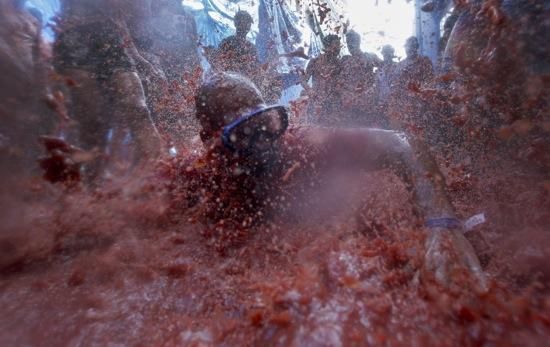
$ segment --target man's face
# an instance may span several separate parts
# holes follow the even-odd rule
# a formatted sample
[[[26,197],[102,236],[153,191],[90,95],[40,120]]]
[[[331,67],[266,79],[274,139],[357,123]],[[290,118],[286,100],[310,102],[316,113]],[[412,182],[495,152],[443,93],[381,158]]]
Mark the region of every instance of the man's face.
[[[228,138],[229,144],[223,143],[231,149],[233,161],[241,167],[243,173],[256,177],[265,176],[272,172],[279,164],[279,140],[271,135],[286,129],[277,111],[268,109],[264,112],[261,111],[265,106],[262,102],[250,108],[247,108],[226,120],[229,123],[243,119],[242,123],[238,124],[230,133]],[[260,110],[259,114],[247,119],[245,118],[251,110]]]
[[[415,39],[412,39],[408,40],[405,46],[407,56],[410,57],[415,57],[418,53],[419,45],[417,40]]]
[[[340,42],[338,41],[333,41],[325,48],[325,52],[330,55],[337,55],[340,53],[341,47],[342,47]]]
[[[246,34],[251,30],[251,26],[252,24],[250,21],[246,20],[240,20],[235,23],[236,29],[237,32],[241,34]]]

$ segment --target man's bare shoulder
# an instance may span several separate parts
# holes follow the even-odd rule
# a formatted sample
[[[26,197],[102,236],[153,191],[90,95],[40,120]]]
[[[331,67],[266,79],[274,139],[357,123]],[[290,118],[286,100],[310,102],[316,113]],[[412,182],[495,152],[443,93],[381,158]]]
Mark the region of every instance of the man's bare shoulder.
[[[304,126],[290,129],[285,136],[283,149],[288,157],[299,158],[307,162],[317,162],[326,165],[348,169],[375,170],[381,169],[389,159],[410,152],[410,146],[405,136],[401,133],[389,130],[370,128],[344,128]]]
[[[289,129],[283,141],[290,142],[298,142],[304,145],[310,145],[312,146],[321,145],[333,142],[361,140],[366,140],[370,143],[376,144],[393,143],[407,143],[407,139],[403,133],[391,130],[372,128],[356,128],[334,127],[308,126],[297,126]]]

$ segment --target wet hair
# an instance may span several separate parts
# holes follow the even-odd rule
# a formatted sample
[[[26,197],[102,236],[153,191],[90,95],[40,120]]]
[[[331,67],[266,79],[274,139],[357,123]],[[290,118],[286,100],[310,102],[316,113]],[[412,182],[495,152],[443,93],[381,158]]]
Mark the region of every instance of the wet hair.
[[[239,116],[241,112],[248,108],[259,106],[264,104],[264,100],[261,93],[251,80],[236,73],[224,72],[209,75],[198,89],[195,100],[196,104],[196,117],[202,126],[201,135],[203,142],[212,137],[215,132],[220,130],[226,125]]]
[[[243,10],[239,10],[235,15],[234,17],[234,21],[235,23],[244,22],[253,23],[253,19],[252,17],[248,12]]]

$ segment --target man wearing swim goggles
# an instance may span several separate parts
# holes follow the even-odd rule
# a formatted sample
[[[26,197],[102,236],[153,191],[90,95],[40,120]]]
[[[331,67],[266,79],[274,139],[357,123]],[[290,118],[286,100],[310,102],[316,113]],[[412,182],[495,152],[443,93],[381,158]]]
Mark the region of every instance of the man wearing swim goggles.
[[[423,150],[413,150],[404,136],[396,132],[369,128],[349,129],[310,127],[288,128],[288,111],[282,106],[266,106],[261,94],[251,81],[238,75],[227,73],[220,73],[209,77],[200,88],[196,100],[197,116],[201,126],[201,138],[208,151],[206,166],[219,166],[211,168],[212,178],[208,177],[207,195],[217,190],[222,198],[215,198],[214,208],[221,213],[230,209],[235,199],[243,196],[244,207],[236,207],[233,213],[224,215],[221,223],[227,225],[227,220],[246,212],[264,216],[265,207],[277,210],[291,209],[303,190],[310,189],[317,177],[334,168],[350,171],[372,171],[390,169],[401,178],[414,195],[415,201],[424,217],[428,234],[424,269],[435,275],[438,280],[448,285],[451,273],[457,268],[465,268],[484,285],[484,277],[477,257],[472,247],[463,235],[461,222],[456,219],[454,209],[445,193],[445,182],[434,160]],[[233,189],[234,194],[226,194],[226,189]],[[223,197],[232,201],[225,202]],[[245,195],[249,191],[254,194]]]
[[[264,150],[268,147],[285,132],[288,126],[288,111],[286,107],[278,105],[266,107],[262,106],[251,112],[242,116],[223,128],[222,137],[222,141],[225,147],[233,151],[241,153],[245,153]]]

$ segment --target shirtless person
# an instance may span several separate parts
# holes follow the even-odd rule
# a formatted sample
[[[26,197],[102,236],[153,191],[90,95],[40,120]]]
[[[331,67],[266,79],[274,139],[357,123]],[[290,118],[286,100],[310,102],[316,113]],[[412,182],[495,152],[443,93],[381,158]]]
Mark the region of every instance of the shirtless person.
[[[409,37],[405,43],[406,55],[407,55],[405,59],[399,63],[397,67],[399,75],[398,83],[404,85],[410,82],[417,81],[421,83],[428,81],[433,77],[433,68],[429,58],[428,58],[419,54],[419,43],[417,37]]]
[[[323,38],[324,52],[320,55],[310,61],[306,69],[306,73],[302,84],[306,92],[309,96],[310,104],[309,110],[310,116],[315,117],[313,122],[324,125],[333,125],[341,123],[341,72],[342,66],[340,56],[340,51],[342,47],[339,35],[330,34]],[[308,82],[311,77],[313,86],[309,87]]]
[[[374,109],[374,95],[375,77],[374,68],[379,65],[379,60],[376,56],[366,53],[361,50],[361,36],[353,30],[346,34],[347,45],[351,55],[347,55],[342,58],[342,76],[341,76],[343,112],[349,118],[351,123],[377,127],[381,126],[379,120],[375,119],[377,115],[371,113]]]
[[[393,87],[393,80],[396,68],[396,63],[394,62],[395,54],[394,48],[390,45],[384,45],[381,51],[383,58],[383,60],[380,65],[377,75],[377,97],[378,111],[387,124],[387,110],[389,97]]]
[[[390,121],[392,129],[398,129],[404,131],[410,136],[417,135],[418,129],[424,129],[429,121],[426,117],[426,106],[424,102],[414,90],[432,80],[434,75],[433,68],[431,62],[427,57],[420,55],[419,50],[419,43],[417,37],[411,37],[406,40],[405,46],[407,58],[397,64],[393,80],[389,114]]]
[[[123,18],[120,17],[123,9],[116,2],[100,1],[65,0],[62,4],[62,21],[59,28],[60,32],[54,46],[54,61],[57,71],[75,82],[76,86],[71,89],[71,111],[73,117],[78,123],[78,144],[86,150],[97,149],[101,155],[105,153],[109,129],[114,128],[113,147],[122,142],[125,127],[130,130],[135,144],[135,160],[141,160],[153,156],[159,149],[159,140],[146,103],[142,85],[136,69],[136,63],[148,65],[148,62],[141,58],[134,46]],[[103,160],[99,159],[86,166],[86,176],[91,182],[103,172]]]
[[[236,31],[235,35],[225,38],[220,44],[217,50],[214,66],[219,70],[239,73],[248,77],[254,80],[258,71],[259,63],[257,50],[254,44],[247,40],[247,36],[250,31],[253,20],[251,15],[245,11],[238,11],[234,17],[234,23]]]
[[[197,96],[197,116],[202,128],[200,135],[207,152],[195,160],[183,163],[173,177],[169,188],[175,208],[197,208],[196,216],[204,225],[220,250],[243,241],[252,226],[268,222],[277,215],[285,215],[307,203],[302,198],[303,194],[316,193],[326,173],[337,169],[349,171],[373,171],[389,168],[406,181],[414,194],[428,229],[426,268],[434,272],[438,279],[447,284],[449,274],[458,264],[465,267],[482,280],[483,276],[478,260],[471,246],[464,237],[453,208],[446,196],[444,180],[434,161],[424,153],[415,153],[401,134],[389,131],[364,128],[358,130],[303,127],[288,129],[287,110],[280,106],[267,106],[258,90],[248,79],[235,74],[223,73],[214,75],[202,85]]]

